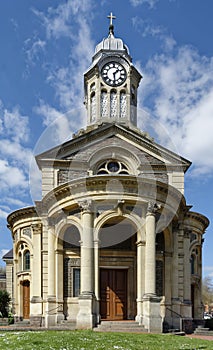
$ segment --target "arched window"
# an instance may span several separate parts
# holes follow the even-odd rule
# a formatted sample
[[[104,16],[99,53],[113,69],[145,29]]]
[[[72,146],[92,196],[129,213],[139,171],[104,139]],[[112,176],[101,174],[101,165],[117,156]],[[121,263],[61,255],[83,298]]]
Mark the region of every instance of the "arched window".
[[[92,92],[90,100],[90,107],[91,121],[94,121],[96,116],[96,97],[95,92]]]
[[[115,118],[117,115],[117,95],[115,90],[112,90],[110,94],[110,116],[111,118]]]
[[[195,274],[195,258],[194,254],[192,255],[191,256],[191,274]]]
[[[22,254],[23,253],[19,252],[18,257],[18,268],[20,272],[22,269]]]
[[[101,116],[102,118],[107,117],[108,107],[107,92],[106,90],[102,90],[101,93]]]
[[[121,91],[120,96],[120,116],[121,118],[125,118],[126,116],[127,111],[127,107],[126,92],[125,91]]]
[[[123,163],[119,161],[113,160],[108,160],[101,164],[98,168],[97,174],[101,175],[102,174],[110,174],[114,175],[121,174],[129,174],[129,172],[127,166]]]
[[[28,250],[24,252],[23,259],[23,270],[30,270],[30,254],[29,250]]]

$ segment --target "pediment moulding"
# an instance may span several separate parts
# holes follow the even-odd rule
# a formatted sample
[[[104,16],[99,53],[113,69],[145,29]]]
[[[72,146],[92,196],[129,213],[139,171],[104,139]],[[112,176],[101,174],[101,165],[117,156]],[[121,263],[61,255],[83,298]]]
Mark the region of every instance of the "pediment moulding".
[[[61,145],[39,155],[36,158],[38,165],[41,168],[46,165],[50,166],[59,162],[63,160],[65,162],[69,160],[75,152],[79,152],[84,147],[88,148],[92,144],[97,141],[99,142],[104,139],[114,136],[119,137],[125,140],[134,144],[138,148],[147,152],[160,159],[164,160],[166,162],[166,166],[171,166],[171,169],[179,167],[181,171],[186,171],[191,163],[173,152],[169,151],[163,147],[157,144],[151,139],[147,138],[146,134],[139,131],[135,132],[128,128],[120,125],[114,124],[103,124],[98,128],[78,137],[77,139],[73,139]]]

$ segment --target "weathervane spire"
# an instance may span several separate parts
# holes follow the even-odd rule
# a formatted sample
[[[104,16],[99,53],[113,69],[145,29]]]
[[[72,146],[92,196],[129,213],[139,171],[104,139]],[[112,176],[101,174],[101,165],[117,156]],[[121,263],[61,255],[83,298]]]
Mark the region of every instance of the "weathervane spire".
[[[111,11],[110,15],[109,15],[106,17],[110,19],[109,32],[109,37],[112,36],[114,37],[114,32],[113,19],[116,19],[116,16],[113,15]]]

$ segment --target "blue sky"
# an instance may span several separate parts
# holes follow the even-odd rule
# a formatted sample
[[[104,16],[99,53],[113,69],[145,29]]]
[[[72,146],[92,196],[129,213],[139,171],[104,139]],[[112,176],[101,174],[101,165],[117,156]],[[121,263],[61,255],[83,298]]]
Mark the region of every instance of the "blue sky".
[[[165,146],[170,147],[194,163],[186,175],[185,194],[188,205],[193,204],[193,210],[203,213],[212,221],[213,213],[213,174],[213,47],[212,43],[213,25],[212,17],[213,9],[213,0],[80,0],[62,1],[50,0],[9,0],[0,2],[0,43],[1,47],[0,64],[0,250],[0,256],[12,247],[12,239],[6,225],[6,217],[12,211],[24,206],[32,205],[33,201],[40,199],[40,177],[32,156],[70,138],[74,132],[86,125],[86,115],[83,103],[83,74],[90,65],[95,45],[107,36],[109,23],[107,16],[111,11],[116,15],[115,26],[115,36],[122,38],[129,48],[134,63],[144,76],[139,91],[139,127],[150,132],[158,142]],[[204,275],[213,276],[213,260],[212,256],[213,236],[211,224],[205,235],[203,255]]]

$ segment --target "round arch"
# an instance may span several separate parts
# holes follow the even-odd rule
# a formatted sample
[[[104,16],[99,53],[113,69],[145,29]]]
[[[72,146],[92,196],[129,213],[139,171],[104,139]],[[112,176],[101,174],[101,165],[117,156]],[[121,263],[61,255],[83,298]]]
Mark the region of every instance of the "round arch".
[[[67,218],[66,220],[64,219],[59,222],[56,227],[56,245],[58,249],[63,249],[63,247],[64,235],[65,235],[67,230],[73,226],[75,231],[75,242],[76,240],[76,232],[78,231],[80,237],[79,241],[81,240],[82,232],[82,226],[79,218],[75,217],[71,218]]]
[[[99,240],[99,234],[102,227],[106,224],[117,220],[119,222],[126,220],[134,227],[135,231],[136,234],[137,232],[137,240],[145,241],[145,228],[144,230],[145,221],[144,219],[139,217],[135,214],[121,213],[113,211],[107,211],[103,213],[95,220],[94,231],[94,240]]]

